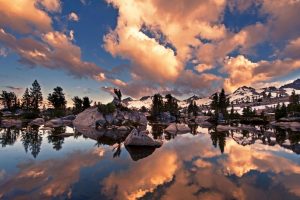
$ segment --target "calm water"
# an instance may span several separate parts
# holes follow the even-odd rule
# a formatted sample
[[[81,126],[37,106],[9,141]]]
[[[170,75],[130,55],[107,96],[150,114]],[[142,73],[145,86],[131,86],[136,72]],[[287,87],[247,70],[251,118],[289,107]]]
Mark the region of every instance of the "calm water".
[[[300,150],[299,145],[300,133],[295,132],[278,130],[268,131],[263,134],[245,131],[241,132],[226,132],[220,133],[200,127],[192,127],[193,134],[187,134],[174,136],[161,133],[162,127],[154,126],[152,134],[154,138],[160,138],[164,140],[164,145],[157,149],[126,149],[121,142],[117,142],[106,139],[96,141],[78,133],[69,127],[57,129],[53,132],[35,129],[29,130],[25,128],[21,130],[0,129],[0,199],[139,199],[270,199],[300,199]],[[65,136],[72,135],[68,137],[56,137],[60,133],[65,133]]]

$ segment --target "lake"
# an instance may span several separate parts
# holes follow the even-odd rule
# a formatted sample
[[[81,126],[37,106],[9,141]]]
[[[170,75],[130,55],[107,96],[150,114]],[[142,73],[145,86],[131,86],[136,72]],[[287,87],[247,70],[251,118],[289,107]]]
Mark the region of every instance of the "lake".
[[[77,132],[71,127],[58,128],[53,131],[45,130],[41,128],[29,129],[25,127],[20,130],[12,129],[0,129],[0,199],[173,199],[292,199],[300,199],[300,133],[296,132],[280,130],[269,130],[263,133],[255,133],[244,131],[217,132],[213,129],[198,127],[191,127],[191,133],[180,135],[171,135],[162,133],[162,127],[154,124],[150,129],[153,137],[162,139],[164,143],[162,147],[155,149],[147,149],[125,148],[121,141],[113,141],[106,139],[94,140],[83,134]],[[58,137],[62,132],[64,137]]]

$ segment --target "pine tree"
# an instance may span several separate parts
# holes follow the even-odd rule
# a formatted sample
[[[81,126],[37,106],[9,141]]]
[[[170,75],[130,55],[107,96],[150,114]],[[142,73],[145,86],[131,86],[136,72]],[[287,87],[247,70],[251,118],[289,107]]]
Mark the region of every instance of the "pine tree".
[[[41,87],[37,80],[36,79],[33,83],[31,88],[30,89],[30,96],[32,100],[31,103],[31,107],[35,110],[39,110],[39,106],[42,105],[43,99],[42,93],[41,91]]]
[[[48,100],[51,105],[56,109],[60,110],[64,110],[66,107],[66,102],[67,104],[65,97],[65,93],[64,95],[63,90],[62,88],[58,86],[59,87],[57,87],[53,89],[54,91],[53,93],[48,95]]]
[[[82,103],[83,105],[83,100],[77,96],[76,96],[72,99],[73,103],[73,111],[75,114],[79,113],[83,110],[83,106]]]
[[[295,112],[300,110],[299,99],[299,95],[296,94],[294,89],[289,99],[290,105],[289,103],[288,108],[289,112]]]
[[[178,110],[179,112],[177,100],[170,94],[167,94],[165,97],[167,100],[164,107],[165,109],[165,111],[169,111],[171,115],[176,116],[178,115]]]
[[[82,101],[83,110],[84,110],[91,107],[91,105],[92,101],[88,98],[90,97],[83,97],[83,103]]]
[[[27,87],[23,95],[22,100],[22,108],[26,110],[29,110],[30,109],[31,101],[31,96],[30,96],[28,88]]]
[[[164,107],[163,100],[161,95],[160,94],[156,94],[153,96],[152,103],[151,114],[153,117],[157,117],[162,111],[163,113]]]
[[[229,101],[226,96],[224,89],[222,89],[220,94],[219,96],[219,100],[218,104],[220,112],[224,115],[228,114],[227,113],[227,108],[229,105]]]
[[[11,111],[14,107],[16,103],[16,96],[14,92],[12,92],[2,91],[2,94],[0,94],[0,101],[1,101],[3,106],[7,108],[7,109]]]

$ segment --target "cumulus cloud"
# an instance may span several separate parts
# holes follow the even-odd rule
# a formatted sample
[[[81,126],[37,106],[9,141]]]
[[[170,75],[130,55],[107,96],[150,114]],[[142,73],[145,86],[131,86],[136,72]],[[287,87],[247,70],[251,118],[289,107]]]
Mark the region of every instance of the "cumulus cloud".
[[[40,162],[31,162],[24,165],[20,165],[20,172],[9,179],[6,183],[1,185],[0,195],[7,196],[17,188],[24,191],[28,191],[18,197],[22,199],[45,199],[54,198],[66,194],[71,198],[72,192],[71,186],[79,180],[80,176],[80,171],[82,168],[89,167],[94,165],[101,160],[105,153],[105,151],[102,147],[97,149],[92,149],[86,152],[78,151],[69,155],[65,158],[61,159],[51,159]]]
[[[45,8],[47,11],[52,12],[60,12],[61,10],[61,4],[60,0],[37,0],[37,2],[41,4],[43,8]]]
[[[21,62],[31,66],[42,66],[49,69],[60,69],[64,70],[77,77],[86,77],[93,78],[99,74],[104,72],[104,70],[95,64],[90,62],[86,62],[81,60],[81,50],[78,46],[74,45],[68,37],[64,34],[60,32],[49,32],[45,34],[41,38],[43,42],[40,42],[31,38],[27,38],[17,39],[12,35],[6,32],[2,29],[0,29],[0,42],[1,42],[14,51],[19,54]]]
[[[199,64],[193,68],[200,73],[201,73],[208,70],[212,69],[214,67],[210,64],[206,64],[202,63],[204,64]]]
[[[185,65],[192,57],[193,46],[198,46],[202,42],[196,37],[216,41],[225,37],[227,33],[225,26],[221,24],[217,24],[225,7],[225,1],[219,0],[213,0],[202,2],[191,0],[188,2],[178,1],[170,3],[158,0],[139,2],[141,1],[122,1],[108,0],[107,2],[111,4],[118,9],[119,13],[117,27],[104,36],[104,48],[114,56],[120,56],[131,61],[132,69],[132,73],[140,77],[144,80],[151,81],[163,87],[178,80],[182,73],[190,73],[185,71]]]
[[[37,7],[37,4],[36,0],[16,1],[10,1],[0,0],[0,27],[6,27],[11,28],[21,33],[32,33],[36,30],[41,31],[39,32],[45,33],[52,30],[52,25],[51,27],[52,20],[47,14],[47,13]],[[44,1],[47,2],[49,1]]]
[[[8,53],[6,49],[5,48],[1,48],[0,46],[0,56],[3,57],[7,57]]]
[[[75,12],[72,12],[68,15],[68,19],[71,21],[77,21],[75,22],[79,21],[79,17],[78,16]]]
[[[300,60],[296,59],[285,59],[281,60],[279,59],[272,61],[267,61],[263,60],[256,63],[251,61],[244,56],[240,55],[236,57],[227,57],[224,62],[224,66],[221,71],[228,74],[228,76],[224,82],[224,86],[227,90],[232,91],[239,87],[246,85],[252,86],[259,85],[264,85],[267,81],[272,81],[277,78],[282,77],[294,71],[295,70],[300,68]]]

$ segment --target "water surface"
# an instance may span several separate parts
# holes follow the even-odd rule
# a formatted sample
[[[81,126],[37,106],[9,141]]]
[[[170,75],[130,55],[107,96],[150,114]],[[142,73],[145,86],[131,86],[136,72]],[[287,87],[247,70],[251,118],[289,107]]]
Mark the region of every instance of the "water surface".
[[[191,133],[182,135],[163,134],[161,126],[153,126],[152,131],[152,137],[163,139],[164,143],[162,147],[157,149],[147,149],[125,148],[121,141],[111,141],[107,139],[91,139],[69,127],[59,128],[51,132],[46,130],[24,128],[20,130],[12,129],[0,129],[0,195],[2,199],[143,199],[300,199],[300,172],[299,139],[300,133],[296,132],[280,130],[271,130],[261,133],[252,133],[248,131],[228,132],[217,132],[213,129],[197,127],[191,127]],[[70,137],[58,137],[62,133]]]

